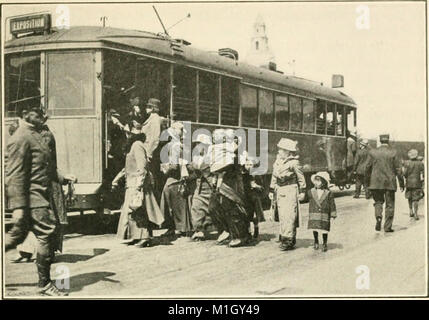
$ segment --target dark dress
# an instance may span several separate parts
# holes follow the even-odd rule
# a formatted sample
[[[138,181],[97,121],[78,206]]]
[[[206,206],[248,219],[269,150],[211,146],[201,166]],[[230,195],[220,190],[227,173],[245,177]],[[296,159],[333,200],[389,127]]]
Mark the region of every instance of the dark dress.
[[[167,228],[172,229],[174,228],[177,232],[186,233],[192,231],[191,213],[192,195],[193,195],[192,180],[184,180],[181,176],[181,170],[186,170],[184,165],[180,165],[180,156],[181,146],[179,141],[170,145],[169,156],[170,163],[165,164],[166,168],[165,174],[167,179],[162,192],[160,206],[161,210],[164,215]]]
[[[209,213],[219,232],[224,231],[228,231],[230,234],[232,239],[245,239],[249,237],[249,231],[250,221],[248,213],[246,210],[246,202],[244,194],[244,187],[240,168],[236,165],[232,164],[219,171],[214,174],[215,178],[214,186],[218,185],[218,179],[222,179],[222,183],[215,190],[210,200],[209,209]]]

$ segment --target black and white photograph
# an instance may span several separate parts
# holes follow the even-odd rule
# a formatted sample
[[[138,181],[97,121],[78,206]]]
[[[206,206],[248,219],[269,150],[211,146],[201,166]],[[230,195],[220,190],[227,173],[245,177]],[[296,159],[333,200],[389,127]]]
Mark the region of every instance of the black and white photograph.
[[[1,8],[1,165],[1,300],[52,299],[350,299],[403,298],[424,299],[428,297],[427,153],[428,120],[427,79],[427,1],[321,1],[249,1],[61,2],[2,1]],[[189,309],[174,303],[164,315],[245,314],[259,314],[259,305],[215,306],[209,310]]]

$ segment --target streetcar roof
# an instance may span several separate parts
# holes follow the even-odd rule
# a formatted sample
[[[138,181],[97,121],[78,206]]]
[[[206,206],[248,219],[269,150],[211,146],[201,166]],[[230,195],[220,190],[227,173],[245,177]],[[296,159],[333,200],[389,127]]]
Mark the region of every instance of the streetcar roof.
[[[84,26],[75,26],[68,29],[55,30],[49,34],[22,37],[10,40],[5,43],[6,52],[22,51],[22,47],[32,51],[31,47],[36,47],[40,50],[71,48],[79,48],[78,43],[93,43],[105,48],[125,49],[173,62],[224,74],[242,79],[243,82],[276,90],[313,98],[319,98],[329,100],[348,105],[356,106],[353,99],[339,90],[323,86],[318,82],[284,74],[238,61],[186,45],[182,45],[183,53],[183,58],[173,56],[169,40],[162,36],[149,32],[106,27]],[[55,44],[69,44],[65,47],[51,46]]]

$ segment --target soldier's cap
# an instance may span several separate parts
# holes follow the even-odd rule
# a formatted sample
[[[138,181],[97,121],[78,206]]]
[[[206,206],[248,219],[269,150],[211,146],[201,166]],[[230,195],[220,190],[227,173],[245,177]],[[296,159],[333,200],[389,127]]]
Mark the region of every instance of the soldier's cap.
[[[330,183],[330,177],[328,172],[317,172],[317,173],[312,175],[311,178],[312,183],[315,184],[315,178],[317,177],[321,178],[326,181],[327,185],[331,184]]]
[[[385,142],[389,142],[390,136],[389,134],[381,134],[379,137],[379,139],[381,143]]]
[[[408,157],[411,159],[416,159],[418,156],[418,151],[416,149],[412,149],[408,151]]]
[[[297,142],[293,140],[285,138],[281,138],[278,144],[277,143],[277,147],[282,149],[294,152],[297,151],[296,144],[297,146]]]

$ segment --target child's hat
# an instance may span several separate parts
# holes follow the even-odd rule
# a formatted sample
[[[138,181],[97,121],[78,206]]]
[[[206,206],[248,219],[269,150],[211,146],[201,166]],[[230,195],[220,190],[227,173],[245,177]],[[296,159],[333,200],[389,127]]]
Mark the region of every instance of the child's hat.
[[[319,177],[325,180],[328,185],[330,184],[330,177],[328,172],[317,172],[317,173],[312,175],[311,178],[312,183],[315,184],[315,178],[318,177]]]

